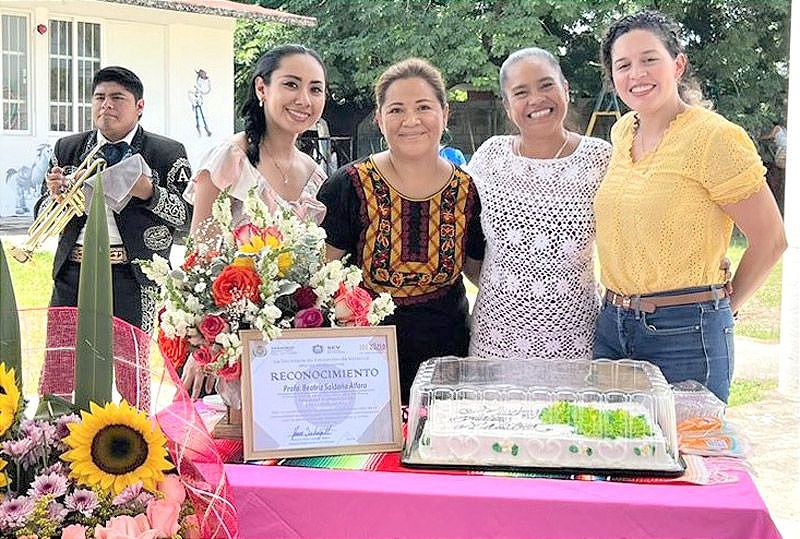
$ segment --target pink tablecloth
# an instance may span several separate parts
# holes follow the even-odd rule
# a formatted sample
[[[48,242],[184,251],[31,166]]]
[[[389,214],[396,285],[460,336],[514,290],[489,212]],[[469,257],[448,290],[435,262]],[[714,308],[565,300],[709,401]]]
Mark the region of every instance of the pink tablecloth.
[[[242,538],[313,537],[494,537],[633,538],[774,539],[780,537],[750,477],[739,471],[739,482],[712,486],[662,485],[498,477],[350,471],[264,466],[226,465],[226,471],[236,500]]]

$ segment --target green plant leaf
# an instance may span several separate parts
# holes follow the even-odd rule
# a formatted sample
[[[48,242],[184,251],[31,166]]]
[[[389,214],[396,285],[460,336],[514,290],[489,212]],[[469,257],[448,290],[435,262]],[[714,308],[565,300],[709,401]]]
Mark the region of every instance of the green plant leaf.
[[[102,406],[112,400],[113,365],[113,303],[111,270],[105,200],[101,176],[98,172],[85,230],[84,249],[79,281],[75,379],[75,406],[88,411],[90,401]]]
[[[7,368],[15,369],[17,384],[21,387],[22,376],[21,367],[21,340],[18,314],[13,285],[4,250],[0,240],[0,361],[4,362]]]
[[[35,415],[35,419],[49,420],[61,416],[79,412],[78,408],[71,403],[63,398],[55,395],[45,395],[40,398]]]

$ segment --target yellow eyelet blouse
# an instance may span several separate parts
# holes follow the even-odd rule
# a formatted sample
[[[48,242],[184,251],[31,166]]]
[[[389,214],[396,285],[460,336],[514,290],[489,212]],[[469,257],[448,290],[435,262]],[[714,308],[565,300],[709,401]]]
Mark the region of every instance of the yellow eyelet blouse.
[[[699,107],[690,107],[675,118],[668,127],[658,147],[634,163],[631,154],[634,132],[634,113],[628,113],[615,124],[611,134],[613,149],[608,169],[595,197],[596,238],[601,271],[601,282],[606,288],[625,295],[644,294],[724,282],[724,273],[719,268],[731,238],[733,222],[720,206],[744,200],[761,189],[765,183],[765,170],[755,146],[743,129],[710,110]]]

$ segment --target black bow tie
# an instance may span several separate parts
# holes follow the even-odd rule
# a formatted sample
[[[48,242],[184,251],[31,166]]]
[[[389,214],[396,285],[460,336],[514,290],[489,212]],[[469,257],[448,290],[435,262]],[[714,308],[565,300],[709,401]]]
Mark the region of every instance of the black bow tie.
[[[130,145],[124,141],[123,141],[112,144],[108,143],[103,146],[103,154],[108,166],[112,166],[120,162],[126,155],[130,149]]]

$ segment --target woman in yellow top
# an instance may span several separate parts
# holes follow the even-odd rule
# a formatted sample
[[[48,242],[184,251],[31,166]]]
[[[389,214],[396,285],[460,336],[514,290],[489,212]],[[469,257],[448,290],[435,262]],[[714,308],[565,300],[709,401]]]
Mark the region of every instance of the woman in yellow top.
[[[776,203],[764,180],[765,171],[754,145],[742,128],[700,105],[702,98],[691,75],[676,23],[659,12],[645,11],[619,19],[608,30],[602,43],[601,58],[606,76],[611,79],[619,96],[632,110],[612,128],[612,158],[595,200],[597,241],[602,283],[606,289],[604,305],[596,324],[594,357],[646,359],[660,367],[669,383],[694,378],[727,402],[733,367],[733,315],[761,285],[787,245]],[[729,287],[724,262],[734,223],[748,239],[748,246]]]

